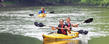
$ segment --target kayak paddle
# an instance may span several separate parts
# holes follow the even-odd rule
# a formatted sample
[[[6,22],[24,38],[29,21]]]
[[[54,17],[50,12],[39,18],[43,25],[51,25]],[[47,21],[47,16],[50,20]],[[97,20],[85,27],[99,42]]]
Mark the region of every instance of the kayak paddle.
[[[89,23],[93,21],[93,18],[90,18],[86,20],[82,23]]]
[[[42,23],[34,22],[34,25],[38,27],[43,27],[46,26]]]
[[[38,27],[42,27],[47,26],[42,23],[34,22],[34,25]],[[93,21],[93,18],[88,18],[90,19],[87,19],[81,23],[89,23]],[[81,24],[80,22],[79,24]]]
[[[55,12],[53,11],[48,12],[52,14]],[[29,16],[34,16],[34,14],[29,14]]]
[[[34,16],[34,14],[29,14],[29,16]]]
[[[55,12],[53,11],[48,12],[52,14]]]
[[[34,22],[34,25],[38,27],[42,27],[47,26],[42,23]],[[84,35],[88,34],[88,31],[82,30],[78,30],[80,31],[76,31],[80,33],[80,34],[84,34]],[[88,18],[90,19],[87,19],[84,21],[82,23],[89,23],[93,21],[93,18]],[[49,26],[52,27],[52,30],[55,30],[56,27]],[[49,32],[52,33],[54,32]],[[81,23],[80,23],[80,24],[81,24]]]

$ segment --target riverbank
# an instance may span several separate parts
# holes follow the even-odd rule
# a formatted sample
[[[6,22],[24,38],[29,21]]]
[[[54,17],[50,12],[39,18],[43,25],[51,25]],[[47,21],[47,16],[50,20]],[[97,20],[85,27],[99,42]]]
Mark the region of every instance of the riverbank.
[[[20,1],[16,2],[18,1],[7,1],[3,2],[0,2],[0,6],[1,5],[0,7],[26,7],[37,6],[74,6],[87,7],[96,7],[109,8],[109,4],[97,4],[89,3],[83,2],[85,3],[81,2],[76,2],[78,3],[74,2],[71,3],[70,1],[70,3],[66,2],[60,3],[62,2],[55,3],[57,2],[50,3],[52,2],[45,2],[41,3],[43,2],[35,3],[37,2],[30,3],[33,1],[27,2],[22,1],[24,2],[18,2]]]
[[[46,9],[49,8],[53,9],[55,7],[65,7],[63,6],[67,7],[66,6],[70,7],[83,8],[107,8],[108,10],[109,6],[107,7],[103,7],[91,5],[84,5],[80,4],[82,5],[57,5],[45,6],[26,6],[18,5],[20,6],[15,5],[11,5],[4,7],[0,7],[0,11],[5,11],[18,10],[24,10],[23,8],[25,8],[25,10],[26,10],[31,9],[32,10],[36,10],[36,8],[40,9],[41,7],[45,7]],[[16,10],[16,8],[17,8],[17,9]]]

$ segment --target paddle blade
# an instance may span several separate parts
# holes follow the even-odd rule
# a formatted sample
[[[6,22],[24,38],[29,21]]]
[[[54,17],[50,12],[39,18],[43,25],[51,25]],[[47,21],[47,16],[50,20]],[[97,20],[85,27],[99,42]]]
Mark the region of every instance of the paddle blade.
[[[34,22],[34,25],[38,27],[43,27],[46,26],[42,23]]]
[[[29,14],[29,16],[34,16],[34,14]]]
[[[87,35],[88,33],[88,31],[82,30],[80,30],[76,32],[80,32],[78,33],[81,34]]]
[[[54,13],[54,11],[49,12],[52,13]]]
[[[44,27],[45,25],[43,23],[39,23],[39,27]]]
[[[89,23],[93,21],[93,18],[90,18],[86,20],[82,23]]]
[[[38,22],[34,22],[34,25],[37,26],[39,25]]]
[[[88,31],[84,31],[84,34],[87,35],[88,33]]]

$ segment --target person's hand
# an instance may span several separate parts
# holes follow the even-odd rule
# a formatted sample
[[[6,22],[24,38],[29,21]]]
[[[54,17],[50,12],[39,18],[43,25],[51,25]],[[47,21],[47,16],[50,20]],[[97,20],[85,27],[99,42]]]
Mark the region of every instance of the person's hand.
[[[56,27],[56,29],[59,29],[59,27]]]
[[[56,30],[56,28],[52,26],[52,28],[51,26],[52,30]]]
[[[70,35],[71,33],[71,31],[69,27],[65,26],[65,27],[68,31]]]
[[[75,24],[75,27],[78,27],[78,24]]]
[[[68,30],[69,34],[71,34],[71,32],[70,28],[66,29]]]
[[[72,27],[78,27],[78,24],[73,24]]]

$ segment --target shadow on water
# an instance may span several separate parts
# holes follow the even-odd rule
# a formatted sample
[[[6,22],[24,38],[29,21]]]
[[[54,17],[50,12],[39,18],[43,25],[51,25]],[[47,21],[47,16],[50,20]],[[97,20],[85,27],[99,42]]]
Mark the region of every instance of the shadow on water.
[[[15,35],[7,33],[0,33],[0,44],[43,44],[42,41],[39,40],[35,38],[28,37],[19,35]]]

